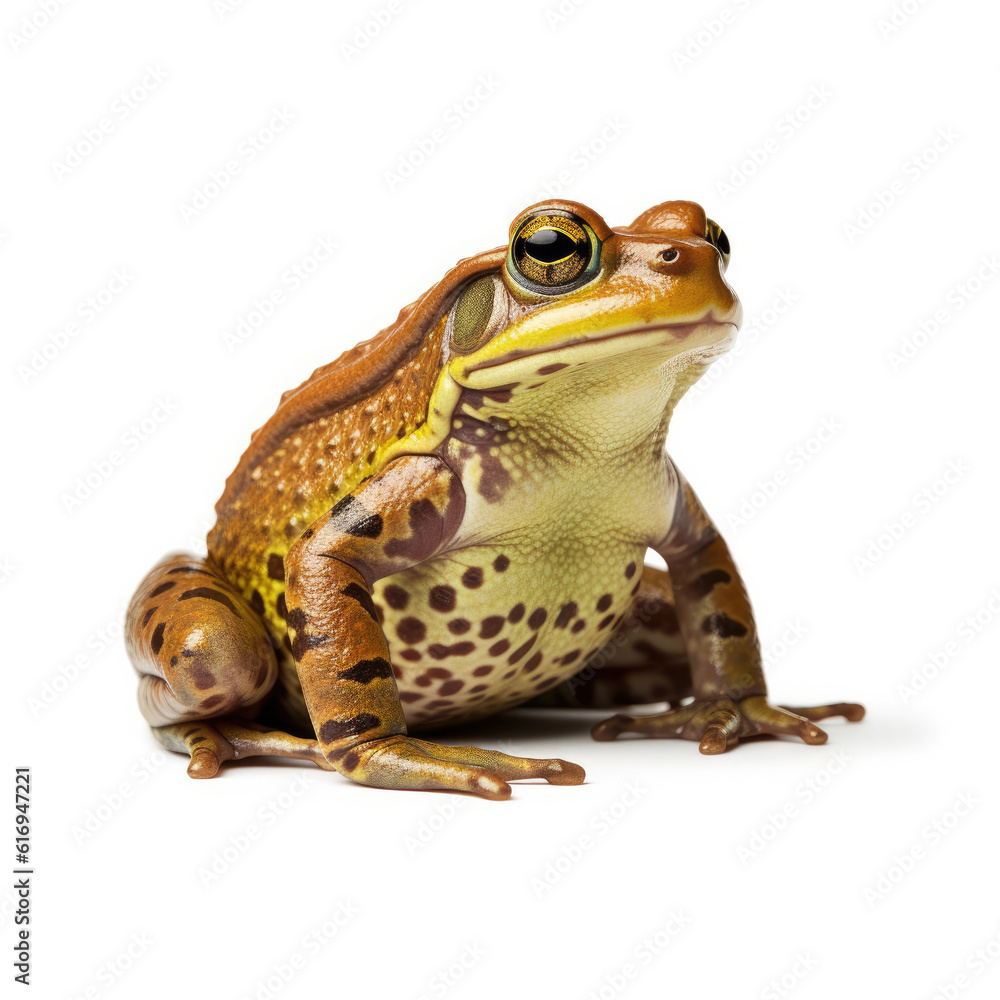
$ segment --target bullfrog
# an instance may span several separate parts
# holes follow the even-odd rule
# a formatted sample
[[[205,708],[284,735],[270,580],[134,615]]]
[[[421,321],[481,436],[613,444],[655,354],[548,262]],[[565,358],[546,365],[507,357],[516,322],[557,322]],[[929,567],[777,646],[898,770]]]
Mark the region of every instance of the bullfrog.
[[[257,431],[224,488],[204,556],[168,555],[140,583],[126,613],[126,646],[137,673],[139,709],[163,747],[188,755],[190,776],[213,778],[224,762],[265,754],[306,760],[367,786],[446,790],[505,800],[516,778],[579,785],[585,772],[574,763],[433,742],[418,735],[527,704],[614,710],[591,731],[597,741],[625,734],[695,740],[703,754],[720,754],[746,737],[787,735],[818,745],[828,737],[815,723],[832,715],[859,721],[865,709],[850,702],[789,709],[769,703],[751,604],[726,543],[664,447],[671,416],[684,393],[734,341],[742,306],[725,277],[731,253],[727,234],[693,201],[666,201],[642,213],[628,226],[612,229],[593,209],[557,198],[530,206],[513,220],[506,245],[463,259],[376,336],[349,350],[282,397],[274,415]],[[664,559],[667,570],[643,564],[650,549]],[[633,714],[618,710],[655,704],[659,710]]]

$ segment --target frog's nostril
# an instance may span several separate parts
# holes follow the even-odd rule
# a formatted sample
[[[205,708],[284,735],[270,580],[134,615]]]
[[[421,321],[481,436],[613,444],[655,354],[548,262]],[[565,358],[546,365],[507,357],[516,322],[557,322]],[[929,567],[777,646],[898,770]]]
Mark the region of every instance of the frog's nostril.
[[[668,263],[672,262],[678,258],[679,254],[677,250],[671,248],[662,250],[659,254],[659,256],[663,261]]]

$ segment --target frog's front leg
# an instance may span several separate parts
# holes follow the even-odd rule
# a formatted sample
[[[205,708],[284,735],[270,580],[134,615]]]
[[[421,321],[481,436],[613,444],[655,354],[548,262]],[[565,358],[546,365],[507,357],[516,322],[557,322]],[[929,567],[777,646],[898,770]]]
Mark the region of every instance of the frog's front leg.
[[[679,497],[671,529],[663,540],[653,546],[667,560],[674,597],[674,607],[690,665],[693,702],[660,714],[647,716],[616,715],[593,728],[594,739],[609,740],[624,732],[634,732],[653,737],[698,739],[702,754],[720,754],[737,743],[740,738],[761,735],[793,735],[812,745],[826,742],[828,735],[813,722],[836,715],[858,722],[864,715],[864,707],[849,702],[808,708],[776,707],[768,702],[755,621],[747,593],[727,547],[688,484],[679,477]]]
[[[324,755],[341,774],[362,784],[401,789],[440,789],[470,792],[495,800],[510,797],[509,780],[541,777],[555,784],[578,784],[584,780],[583,769],[561,760],[532,760],[469,747],[448,747],[408,737],[385,636],[378,621],[371,594],[373,581],[409,568],[442,551],[456,533],[464,512],[464,493],[458,479],[441,459],[427,455],[400,458],[338,503],[302,535],[285,558],[287,617],[293,652],[306,706]]]

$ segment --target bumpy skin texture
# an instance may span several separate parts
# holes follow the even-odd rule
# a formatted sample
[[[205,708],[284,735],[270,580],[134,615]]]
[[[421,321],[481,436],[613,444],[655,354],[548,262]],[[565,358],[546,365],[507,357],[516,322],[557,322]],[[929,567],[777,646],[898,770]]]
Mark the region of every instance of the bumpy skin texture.
[[[594,727],[594,738],[607,741],[624,732],[698,740],[703,753],[720,753],[747,736],[789,734],[815,744],[827,738],[814,722],[831,715],[861,719],[863,708],[849,703],[790,710],[769,705],[751,606],[727,547],[664,447],[670,417],[680,396],[731,342],[740,318],[739,302],[723,277],[729,241],[693,202],[664,202],[617,231],[583,205],[555,200],[531,207],[513,222],[509,246],[464,260],[376,338],[358,346],[284,396],[274,417],[256,433],[220,498],[206,558],[175,556],[162,561],[138,587],[127,617],[127,651],[140,676],[139,707],[164,746],[190,755],[189,774],[211,778],[225,760],[267,754],[305,759],[371,786],[446,789],[505,799],[512,779],[541,777],[554,784],[579,784],[583,769],[561,760],[534,760],[414,738],[413,732],[486,716],[523,703],[613,708],[666,701],[659,714],[614,716]],[[649,547],[665,558],[669,574],[642,565]]]

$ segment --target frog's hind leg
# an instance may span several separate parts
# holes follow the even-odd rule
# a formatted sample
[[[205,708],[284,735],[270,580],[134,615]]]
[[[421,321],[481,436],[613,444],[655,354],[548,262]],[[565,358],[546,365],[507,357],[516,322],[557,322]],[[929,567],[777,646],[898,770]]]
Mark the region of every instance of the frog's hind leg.
[[[159,563],[143,581],[132,599],[126,617],[126,645],[131,660],[139,675],[138,706],[160,742],[167,748],[192,755],[188,773],[193,777],[213,777],[224,760],[267,754],[315,760],[314,741],[298,739],[250,721],[276,681],[278,669],[274,647],[264,625],[256,612],[208,560],[186,556],[171,556]]]

